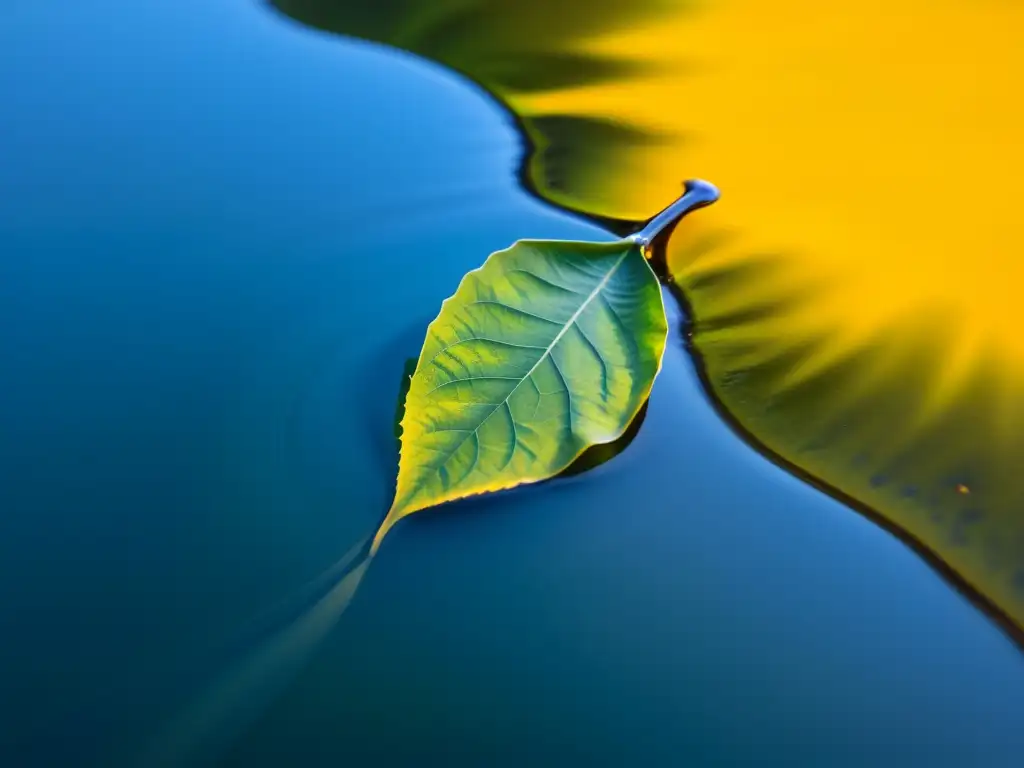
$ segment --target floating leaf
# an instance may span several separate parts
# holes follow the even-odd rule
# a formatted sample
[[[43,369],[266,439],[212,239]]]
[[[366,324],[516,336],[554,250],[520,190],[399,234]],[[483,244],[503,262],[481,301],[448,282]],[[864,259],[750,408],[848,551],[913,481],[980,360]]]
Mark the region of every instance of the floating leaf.
[[[408,392],[402,424],[402,446],[395,499],[373,542],[372,554],[395,522],[411,513],[452,500],[544,480],[564,471],[591,446],[611,443],[622,436],[647,399],[660,366],[667,335],[667,325],[659,282],[647,261],[648,243],[687,211],[717,200],[717,189],[703,182],[688,182],[686,193],[634,237],[603,244],[562,241],[523,241],[491,255],[480,269],[470,272],[430,326]]]
[[[491,256],[480,270],[469,273],[430,326],[408,394],[402,428],[402,448],[396,498],[382,533],[402,516],[446,501],[545,479],[565,470],[588,446],[617,440],[646,400],[659,368],[667,332],[660,287],[639,246],[631,241],[604,244],[522,241]]]

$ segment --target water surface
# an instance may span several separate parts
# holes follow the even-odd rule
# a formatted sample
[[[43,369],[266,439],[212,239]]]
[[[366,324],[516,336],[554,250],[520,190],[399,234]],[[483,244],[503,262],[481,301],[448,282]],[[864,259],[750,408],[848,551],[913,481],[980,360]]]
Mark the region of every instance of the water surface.
[[[1,763],[21,766],[134,765],[168,721],[253,641],[252,619],[314,577],[377,522],[390,501],[395,469],[392,420],[403,362],[417,352],[426,324],[466,271],[518,237],[608,238],[603,230],[538,203],[516,184],[520,144],[514,125],[490,99],[453,74],[403,54],[306,30],[243,0],[213,6],[194,0],[153,7],[116,0],[71,5],[53,0],[6,10],[0,29],[4,173],[0,184],[0,570]],[[750,452],[715,415],[677,336],[671,346],[643,428],[629,450],[591,474],[420,515],[396,528],[344,619],[284,694],[249,727],[199,750],[222,765],[494,765],[551,764],[1004,765],[1023,749],[1024,662],[1013,644],[894,538]]]

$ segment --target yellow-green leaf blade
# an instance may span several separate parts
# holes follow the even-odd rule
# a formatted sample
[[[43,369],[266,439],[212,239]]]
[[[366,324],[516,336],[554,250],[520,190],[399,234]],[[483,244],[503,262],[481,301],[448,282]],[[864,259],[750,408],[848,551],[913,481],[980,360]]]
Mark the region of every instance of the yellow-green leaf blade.
[[[480,269],[469,273],[430,326],[408,394],[402,426],[402,448],[395,501],[382,531],[402,516],[446,501],[546,479],[564,470],[585,448],[619,438],[644,403],[661,363],[667,331],[660,286],[637,245],[625,241],[611,244],[523,241],[492,255]]]

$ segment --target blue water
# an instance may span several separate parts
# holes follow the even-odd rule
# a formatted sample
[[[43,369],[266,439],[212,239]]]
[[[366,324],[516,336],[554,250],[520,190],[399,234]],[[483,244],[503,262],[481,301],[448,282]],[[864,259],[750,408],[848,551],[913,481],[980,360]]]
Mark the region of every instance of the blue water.
[[[0,14],[0,666],[0,766],[134,766],[170,720],[254,640],[251,619],[302,587],[376,524],[390,501],[395,459],[392,422],[403,361],[417,352],[425,326],[465,272],[518,237],[605,238],[601,230],[541,205],[515,186],[520,143],[511,124],[486,97],[451,74],[400,54],[303,30],[248,0],[141,3],[122,0],[8,2]],[[415,516],[394,531],[341,622],[282,695],[238,733],[227,730],[189,757],[231,766],[612,765],[1015,766],[1024,747],[1024,654],[890,535],[782,472],[742,444],[714,415],[676,338],[637,440],[616,460],[586,475]]]

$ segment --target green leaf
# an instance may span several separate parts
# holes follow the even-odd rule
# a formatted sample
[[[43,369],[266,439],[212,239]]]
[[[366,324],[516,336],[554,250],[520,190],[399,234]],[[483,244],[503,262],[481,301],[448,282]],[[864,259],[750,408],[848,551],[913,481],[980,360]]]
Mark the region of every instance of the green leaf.
[[[395,522],[411,513],[452,500],[548,479],[564,471],[591,447],[613,443],[623,435],[646,401],[661,363],[668,331],[660,284],[647,259],[651,243],[683,215],[717,200],[718,190],[704,181],[689,181],[682,196],[633,236],[610,244],[524,240],[491,255],[482,267],[467,274],[430,326],[410,382],[401,423],[401,450],[395,501],[372,541],[371,557]]]
[[[608,244],[524,241],[491,255],[481,269],[469,273],[430,326],[408,393],[402,428],[402,449],[395,501],[378,538],[399,518],[442,502],[546,479],[564,470],[589,447],[619,439],[646,400],[660,366],[667,330],[660,286],[637,242],[627,240]]]

